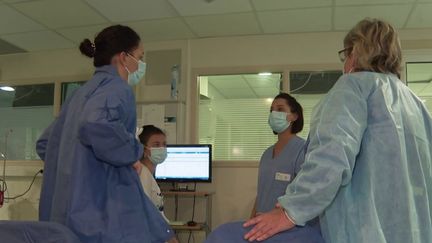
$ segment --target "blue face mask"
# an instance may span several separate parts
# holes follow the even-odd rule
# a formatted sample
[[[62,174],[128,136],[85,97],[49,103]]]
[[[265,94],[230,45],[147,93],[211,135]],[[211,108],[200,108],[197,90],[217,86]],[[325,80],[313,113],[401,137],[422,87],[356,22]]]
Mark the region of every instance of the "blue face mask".
[[[155,165],[157,165],[163,163],[167,157],[167,148],[165,147],[156,147],[154,148],[150,148],[150,156],[149,158],[151,162]]]
[[[138,63],[138,68],[136,71],[132,72],[131,73],[127,67],[124,68],[127,70],[128,74],[128,84],[132,86],[137,85],[141,80],[144,76],[146,71],[146,63],[143,62],[143,61],[135,59],[132,55],[128,54],[128,55]]]
[[[274,132],[278,134],[283,132],[284,131],[290,126],[291,122],[287,120],[287,117],[288,113],[284,112],[272,111],[269,116],[268,122],[271,128]]]

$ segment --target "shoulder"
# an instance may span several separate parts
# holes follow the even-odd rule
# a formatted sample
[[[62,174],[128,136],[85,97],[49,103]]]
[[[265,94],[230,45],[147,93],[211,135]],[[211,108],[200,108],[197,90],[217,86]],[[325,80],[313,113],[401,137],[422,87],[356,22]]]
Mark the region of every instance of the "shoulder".
[[[304,146],[306,142],[306,140],[305,139],[300,137],[296,135],[292,138],[292,142],[297,145],[300,146]]]
[[[143,187],[147,187],[152,186],[152,179],[153,177],[150,172],[146,166],[143,166],[143,167],[140,174],[139,175],[140,180],[143,186]]]
[[[107,94],[121,98],[129,98],[133,96],[133,91],[131,87],[123,80],[119,77],[117,76],[113,76],[106,84],[102,84],[101,88],[105,90]]]
[[[134,101],[134,97],[133,92],[130,86],[124,82],[121,78],[112,76],[109,78],[105,79],[100,82],[94,93],[90,96],[90,100],[97,102],[102,102],[111,107],[115,107],[130,103]]]
[[[361,97],[367,97],[376,90],[381,87],[388,85],[392,85],[392,83],[403,83],[396,76],[392,74],[388,74],[372,72],[363,72],[357,72],[349,74],[345,74],[340,77],[330,92],[338,92],[351,93]]]
[[[266,149],[264,151],[261,157],[261,160],[268,158],[269,156],[271,157],[273,152],[274,146],[275,145],[272,145],[270,146]]]

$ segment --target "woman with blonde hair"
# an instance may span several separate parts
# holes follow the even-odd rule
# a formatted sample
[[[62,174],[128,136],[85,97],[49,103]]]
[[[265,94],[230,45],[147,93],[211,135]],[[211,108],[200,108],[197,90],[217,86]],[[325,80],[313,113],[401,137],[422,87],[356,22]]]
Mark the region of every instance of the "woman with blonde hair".
[[[346,74],[341,77],[329,93],[316,108],[311,122],[310,139],[304,165],[295,180],[288,187],[285,195],[278,199],[278,207],[271,212],[247,221],[246,226],[254,225],[253,229],[244,236],[249,240],[263,240],[278,232],[290,229],[295,225],[303,225],[309,220],[319,215],[322,233],[326,242],[337,243],[360,243],[364,242],[385,243],[415,243],[432,242],[432,171],[431,166],[432,144],[432,120],[426,108],[418,97],[413,94],[400,79],[401,65],[401,47],[396,31],[389,23],[375,19],[366,19],[359,22],[347,35],[344,40],[344,49],[340,52]]]
[[[431,164],[432,146],[432,120],[425,106],[400,80],[401,50],[397,34],[393,27],[386,22],[374,19],[366,19],[359,22],[345,37],[344,48],[341,52],[346,74],[342,76],[328,94],[315,109],[312,120],[308,147],[303,166],[296,178],[287,188],[285,195],[279,198],[275,209],[270,212],[260,215],[246,222],[244,226],[253,228],[244,235],[244,239],[262,241],[280,232],[284,234],[296,225],[303,225],[312,218],[320,215],[320,224],[324,240],[328,243],[362,243],[366,242],[381,243],[417,243],[432,242],[432,168]]]

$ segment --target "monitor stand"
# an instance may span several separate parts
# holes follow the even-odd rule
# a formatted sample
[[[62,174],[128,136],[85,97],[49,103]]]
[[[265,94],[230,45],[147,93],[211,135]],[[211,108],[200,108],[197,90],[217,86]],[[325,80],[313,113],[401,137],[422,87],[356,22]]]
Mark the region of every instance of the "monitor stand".
[[[170,191],[181,192],[195,192],[196,190],[196,185],[195,187],[190,189],[188,185],[189,184],[181,183],[183,184],[178,183],[174,183],[174,188],[172,189],[170,189]]]

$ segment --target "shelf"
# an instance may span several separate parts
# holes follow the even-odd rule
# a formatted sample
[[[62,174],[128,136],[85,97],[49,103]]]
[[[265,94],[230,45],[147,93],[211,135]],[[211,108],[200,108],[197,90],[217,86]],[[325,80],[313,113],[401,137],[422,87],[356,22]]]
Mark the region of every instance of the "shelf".
[[[198,223],[194,226],[188,226],[187,223],[182,225],[175,224],[170,225],[173,230],[182,231],[205,231],[207,237],[210,232],[212,220],[212,196],[216,193],[208,191],[169,191],[165,190],[161,193],[166,197],[177,197],[181,198],[192,197],[200,197],[200,200],[206,200],[206,211],[204,223]],[[175,212],[175,219],[179,218],[178,217],[178,203]],[[195,208],[195,202],[194,205]]]
[[[164,191],[161,193],[165,196],[187,196],[191,197],[195,196],[200,197],[205,197],[210,196],[214,194],[214,192],[198,191]]]
[[[136,101],[136,104],[138,105],[142,105],[159,104],[176,104],[180,103],[181,104],[185,104],[185,101],[179,100],[151,100],[147,101]]]
[[[182,225],[169,225],[171,226],[173,230],[184,231],[201,231],[206,229],[207,228],[206,224],[202,223],[197,223],[197,225],[195,226]]]

